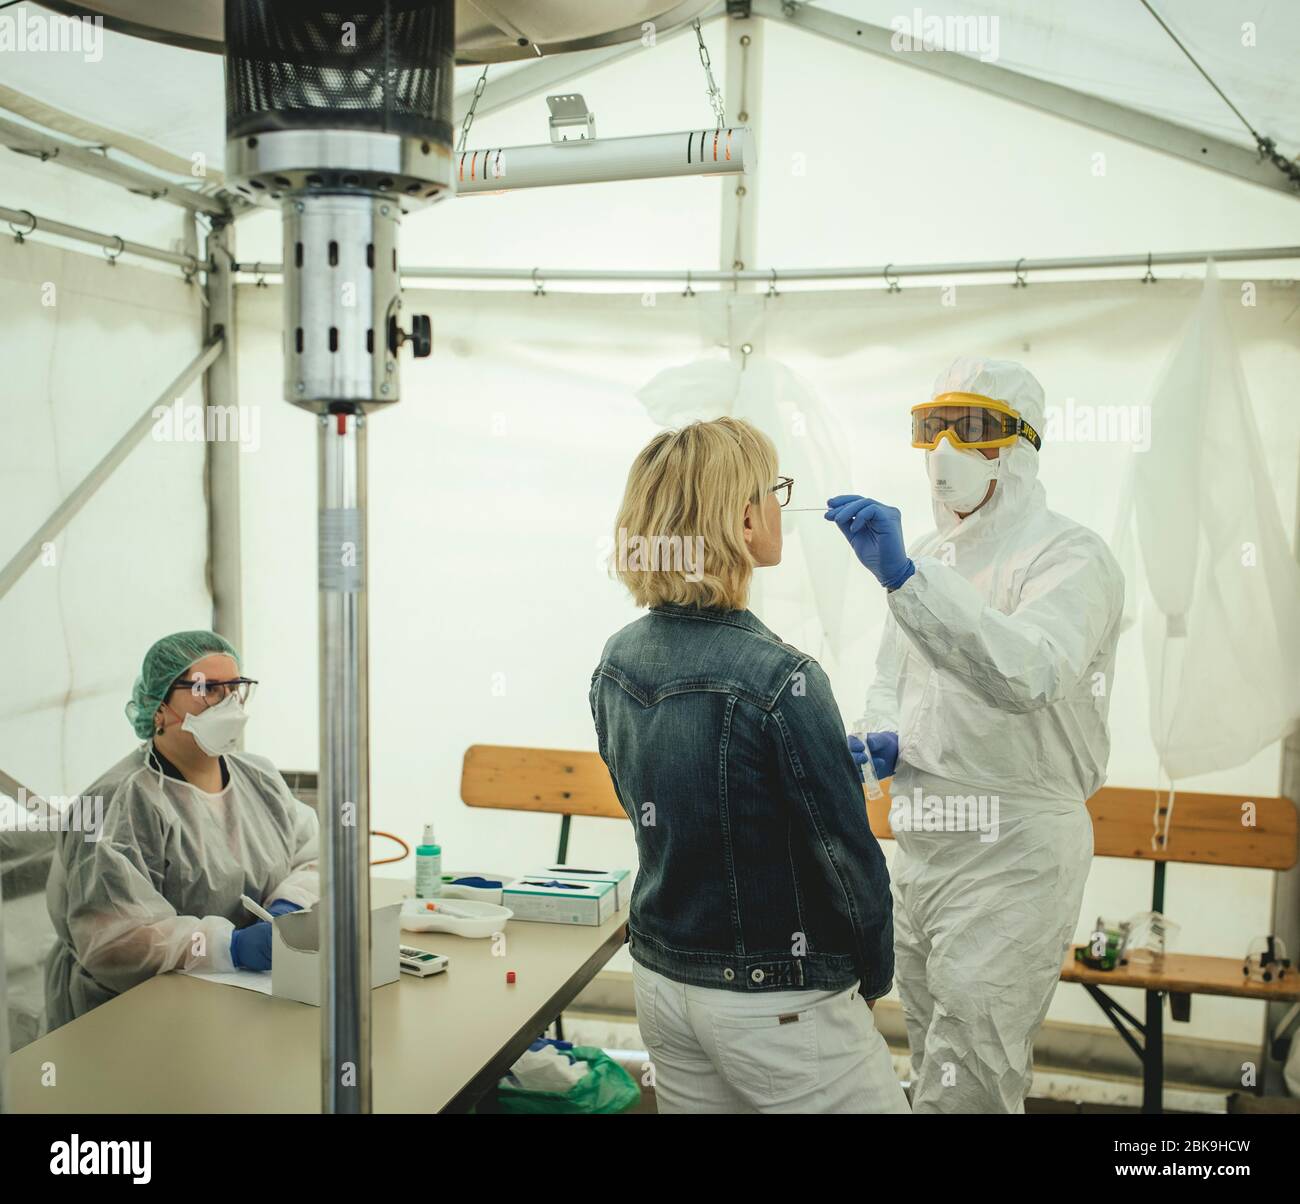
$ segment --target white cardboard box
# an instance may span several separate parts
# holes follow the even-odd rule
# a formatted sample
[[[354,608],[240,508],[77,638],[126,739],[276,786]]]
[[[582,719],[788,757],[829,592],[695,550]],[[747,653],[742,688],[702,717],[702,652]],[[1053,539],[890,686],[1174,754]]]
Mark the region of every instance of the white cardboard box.
[[[272,995],[295,1000],[316,1006],[320,1005],[319,913],[314,909],[277,916],[272,929]],[[399,980],[400,904],[371,908],[371,989]]]
[[[599,926],[612,916],[616,909],[616,888],[614,882],[595,880],[579,883],[575,877],[573,887],[546,885],[557,876],[548,873],[524,876],[507,885],[502,893],[502,904],[512,910],[514,920],[547,922],[563,924]]]

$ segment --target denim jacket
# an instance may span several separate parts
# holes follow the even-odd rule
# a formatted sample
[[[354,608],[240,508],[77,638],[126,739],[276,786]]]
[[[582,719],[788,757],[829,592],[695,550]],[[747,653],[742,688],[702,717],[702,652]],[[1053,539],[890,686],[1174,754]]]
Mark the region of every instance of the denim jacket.
[[[634,828],[639,858],[629,921],[631,956],[644,966],[684,984],[741,991],[846,989],[858,981],[868,1000],[888,992],[893,974],[892,905],[883,854],[869,827],[860,775],[847,748],[844,727],[826,674],[814,660],[778,639],[751,612],[665,604],[611,636],[591,681],[590,700],[601,755]]]

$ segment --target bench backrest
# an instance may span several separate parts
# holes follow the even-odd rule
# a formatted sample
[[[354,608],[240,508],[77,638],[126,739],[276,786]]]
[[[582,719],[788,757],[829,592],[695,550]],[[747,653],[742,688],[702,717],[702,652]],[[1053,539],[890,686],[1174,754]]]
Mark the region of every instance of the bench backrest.
[[[1105,786],[1087,802],[1094,826],[1094,852],[1098,856],[1286,870],[1297,860],[1297,810],[1289,799],[1179,792],[1176,797],[1167,848],[1152,849],[1157,794],[1151,790]],[[465,753],[461,783],[461,799],[470,806],[625,819],[606,767],[596,752],[473,744]],[[886,797],[866,804],[871,825],[878,839],[893,838],[888,819],[890,799]],[[1159,822],[1163,831],[1168,795],[1159,795]]]

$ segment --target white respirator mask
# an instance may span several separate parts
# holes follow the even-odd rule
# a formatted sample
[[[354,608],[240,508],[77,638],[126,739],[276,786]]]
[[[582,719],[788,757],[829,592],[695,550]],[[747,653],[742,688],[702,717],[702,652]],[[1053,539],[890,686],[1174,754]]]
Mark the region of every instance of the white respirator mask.
[[[983,501],[988,491],[989,482],[998,478],[1002,458],[988,459],[975,449],[958,449],[947,439],[941,437],[937,448],[926,452],[926,464],[933,498],[957,512],[969,513]]]
[[[181,725],[182,730],[191,733],[202,750],[210,756],[218,756],[234,751],[248,718],[238,695],[231,693],[220,703],[201,712],[187,714]]]

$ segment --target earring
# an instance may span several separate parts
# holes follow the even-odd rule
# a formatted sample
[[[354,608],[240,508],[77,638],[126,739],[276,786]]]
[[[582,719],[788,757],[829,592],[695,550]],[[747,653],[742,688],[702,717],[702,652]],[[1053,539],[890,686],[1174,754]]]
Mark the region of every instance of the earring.
[[[161,735],[165,733],[165,728],[162,724],[155,728],[155,735]]]

